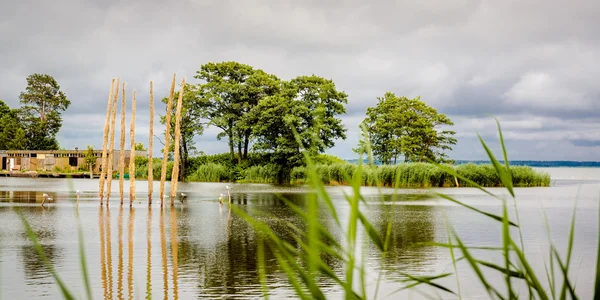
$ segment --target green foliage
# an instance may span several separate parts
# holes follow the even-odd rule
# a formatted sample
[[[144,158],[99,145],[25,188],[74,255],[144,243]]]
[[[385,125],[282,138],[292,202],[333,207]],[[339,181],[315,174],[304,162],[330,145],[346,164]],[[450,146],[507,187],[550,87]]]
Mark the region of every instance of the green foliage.
[[[147,151],[147,150],[144,145],[143,143],[139,142],[140,143],[135,143],[134,150],[137,151]]]
[[[148,158],[146,157],[136,156],[134,161],[136,166],[136,179],[148,179]],[[161,174],[162,162],[161,158],[153,158],[152,168],[155,180],[157,179],[157,174]],[[167,162],[167,171],[166,180],[170,180],[172,174],[173,162]]]
[[[88,145],[87,150],[86,150],[84,159],[86,164],[87,165],[91,168],[96,164],[97,158],[94,153],[94,150],[92,146],[90,145]]]
[[[246,182],[274,184],[278,183],[278,176],[280,172],[280,166],[273,164],[267,164],[265,165],[259,165],[250,167],[244,171],[244,178],[242,181]]]
[[[451,146],[457,143],[453,136],[456,132],[442,128],[454,125],[450,119],[425,103],[418,98],[412,99],[397,96],[388,91],[384,96],[378,98],[379,102],[376,107],[367,108],[367,117],[363,122],[366,126],[372,149],[373,155],[385,164],[396,164],[402,157],[404,162],[420,162],[429,160],[443,162],[450,162],[444,152],[446,150],[451,150]],[[358,148],[353,150],[361,154],[367,152],[362,141]]]
[[[52,76],[44,74],[33,74],[27,77],[27,84],[26,91],[20,94],[20,102],[22,106],[20,110],[20,119],[23,124],[27,143],[26,148],[38,150],[58,150],[59,148],[56,136],[62,125],[62,118],[61,114],[69,107],[71,103],[60,89],[60,87],[56,81]]]
[[[190,179],[191,181],[206,182],[217,182],[228,181],[230,174],[227,168],[222,165],[220,165],[213,163],[208,163],[203,165],[202,165],[197,169],[195,173],[191,175]]]
[[[255,69],[250,66],[236,62],[230,61],[226,62],[203,64],[195,77],[206,82],[197,86],[201,101],[199,105],[204,109],[205,115],[209,120],[209,125],[219,127],[222,131],[217,138],[227,137],[230,150],[230,160],[234,159],[234,148],[237,148],[238,164],[246,158],[252,136],[252,129],[253,119],[248,115],[263,98],[277,93],[279,88],[279,79],[273,75],[268,74],[261,70]]]
[[[325,165],[340,164],[347,164],[349,163],[345,160],[336,156],[328,154],[318,154],[313,158],[313,162],[318,165],[321,164]]]
[[[337,116],[346,113],[347,94],[337,90],[333,81],[313,75],[311,76],[300,76],[282,84],[282,89],[279,94],[266,98],[258,104],[251,118],[257,120],[254,124],[253,131],[256,141],[253,148],[262,152],[271,153],[271,163],[282,166],[280,174],[280,182],[289,181],[289,173],[293,167],[304,165],[304,157],[299,149],[305,149],[313,157],[329,148],[334,146],[334,140],[346,138],[346,130]],[[293,130],[297,130],[298,136],[297,141]]]
[[[19,110],[15,109],[12,109],[2,101],[0,99],[0,150],[24,150],[27,146],[26,133],[19,119]]]

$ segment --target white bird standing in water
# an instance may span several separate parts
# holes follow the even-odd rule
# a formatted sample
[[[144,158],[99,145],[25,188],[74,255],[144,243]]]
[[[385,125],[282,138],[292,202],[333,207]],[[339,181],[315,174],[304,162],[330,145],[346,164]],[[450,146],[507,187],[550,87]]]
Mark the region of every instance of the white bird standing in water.
[[[184,200],[185,200],[187,196],[188,195],[182,192],[180,195],[180,201],[182,204]]]
[[[230,190],[232,189],[231,186],[227,185],[226,184],[227,193],[228,191],[229,204],[231,204],[231,195]]]
[[[222,205],[225,198],[225,195],[221,193],[219,199],[220,205]]]
[[[80,196],[82,193],[82,191],[81,190],[77,190],[76,192],[77,196],[77,202],[78,200],[79,202]]]
[[[48,194],[44,193],[43,195],[43,199],[41,205],[42,206],[44,206],[46,200],[51,201],[53,200]]]

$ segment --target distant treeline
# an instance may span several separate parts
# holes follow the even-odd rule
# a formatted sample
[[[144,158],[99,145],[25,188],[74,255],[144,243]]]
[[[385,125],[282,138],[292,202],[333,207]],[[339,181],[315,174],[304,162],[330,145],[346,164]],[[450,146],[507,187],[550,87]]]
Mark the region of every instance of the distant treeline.
[[[594,161],[544,161],[522,160],[509,161],[509,164],[513,166],[545,167],[600,167],[600,162]],[[464,164],[470,164],[468,163],[479,165],[488,164],[492,163],[490,161],[480,160],[456,160],[455,164],[459,165]],[[346,160],[346,161],[353,164],[357,164],[359,159]],[[381,165],[381,162],[377,161],[373,161],[375,165]],[[369,160],[364,159],[363,161],[366,165]],[[499,160],[500,163],[504,164],[505,161]]]

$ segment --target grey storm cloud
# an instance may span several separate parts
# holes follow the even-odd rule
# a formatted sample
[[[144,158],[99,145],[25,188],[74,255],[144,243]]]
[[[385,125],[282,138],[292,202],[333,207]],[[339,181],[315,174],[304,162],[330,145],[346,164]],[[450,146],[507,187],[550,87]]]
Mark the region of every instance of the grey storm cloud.
[[[351,148],[356,146],[359,136],[358,124],[364,119],[365,110],[387,91],[410,97],[418,96],[454,120],[459,142],[450,156],[459,159],[485,159],[475,132],[493,143],[497,137],[493,116],[500,118],[512,159],[600,160],[597,146],[600,141],[600,89],[599,85],[600,29],[600,2],[594,0],[564,1],[523,0],[519,1],[473,1],[469,0],[377,1],[210,1],[97,1],[85,0],[41,1],[4,1],[0,6],[0,98],[12,107],[18,106],[18,94],[25,89],[25,78],[32,73],[47,73],[55,77],[73,103],[64,116],[64,125],[59,135],[61,147],[100,147],[110,80],[118,75],[127,85],[128,101],[134,88],[138,91],[136,140],[147,144],[149,80],[154,80],[156,102],[166,95],[173,73],[193,84],[196,70],[205,62],[236,60],[264,70],[285,79],[313,74],[333,79],[338,88],[349,93],[348,114],[342,118],[349,131],[347,140],[338,142],[331,152],[346,158],[354,158]],[[199,149],[210,154],[227,150],[225,142],[216,140],[217,129],[210,129],[196,139]],[[155,142],[155,152],[161,148],[160,143]],[[160,103],[157,112],[162,113],[164,107]]]

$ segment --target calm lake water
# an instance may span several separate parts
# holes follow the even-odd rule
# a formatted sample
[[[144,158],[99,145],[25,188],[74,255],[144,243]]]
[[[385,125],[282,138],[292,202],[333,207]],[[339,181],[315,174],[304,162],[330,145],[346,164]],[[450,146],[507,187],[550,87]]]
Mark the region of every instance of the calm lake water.
[[[61,299],[58,287],[41,262],[14,209],[22,211],[41,241],[44,251],[59,274],[76,296],[86,298],[78,251],[77,222],[78,215],[84,235],[85,251],[94,299],[141,299],[145,298],[184,299],[209,298],[245,299],[260,298],[260,287],[257,274],[256,243],[254,231],[242,220],[218,203],[219,194],[226,193],[225,184],[207,183],[180,183],[180,192],[187,193],[187,201],[162,210],[155,203],[149,208],[147,204],[147,181],[136,181],[137,200],[132,208],[119,206],[119,183],[113,179],[110,207],[99,207],[97,193],[98,181],[89,179],[46,179],[0,178],[0,299]],[[393,198],[393,189],[383,189],[383,203],[376,188],[363,188],[362,192],[369,203],[364,212],[378,230],[384,231],[390,220],[392,224],[390,252],[384,261],[374,246],[364,238],[360,248],[368,268],[369,298],[373,296],[378,275],[383,274],[377,298],[382,298],[399,288],[400,271],[416,275],[431,275],[454,271],[447,249],[414,245],[420,242],[447,242],[446,219],[455,228],[465,244],[473,246],[499,246],[501,234],[499,225],[466,209],[428,195],[432,190],[413,189],[399,190],[399,197]],[[577,220],[572,272],[580,299],[592,299],[598,236],[598,205],[600,197],[600,168],[551,168],[542,170],[551,174],[554,186],[546,188],[520,188],[516,190],[519,215],[523,227],[525,249],[545,283],[544,263],[547,259],[548,240],[543,219],[544,210],[549,219],[553,240],[564,254],[572,211],[577,201]],[[302,187],[287,187],[253,184],[232,184],[232,199],[236,205],[253,215],[264,212],[301,226],[301,221],[278,199],[279,194],[303,206],[307,190]],[[500,213],[500,202],[475,189],[465,188],[436,189],[468,204],[493,213]],[[463,262],[459,262],[460,290],[464,299],[485,299],[489,298],[471,270]],[[280,299],[294,295],[285,277],[271,259],[267,264],[267,279],[272,299]],[[328,187],[343,223],[348,215],[348,206],[343,198],[344,192],[350,192],[349,187]],[[384,299],[425,298],[417,289],[389,296]],[[342,298],[342,292],[326,280],[323,284],[332,299]],[[478,251],[475,255],[501,263],[503,258],[489,252]],[[432,289],[420,288],[420,292],[444,299],[454,299],[450,294],[437,294]],[[333,235],[343,241],[344,234],[329,220]],[[440,281],[457,291],[456,278],[447,278]],[[54,199],[43,208],[39,207],[44,192]],[[491,281],[504,280],[491,270],[485,274]],[[342,271],[338,262],[332,260],[329,265],[337,271]],[[77,206],[74,190],[84,191]],[[503,189],[491,189],[496,193],[507,195]],[[125,191],[129,191],[129,184],[125,182]],[[159,191],[156,181],[153,190]]]

